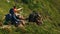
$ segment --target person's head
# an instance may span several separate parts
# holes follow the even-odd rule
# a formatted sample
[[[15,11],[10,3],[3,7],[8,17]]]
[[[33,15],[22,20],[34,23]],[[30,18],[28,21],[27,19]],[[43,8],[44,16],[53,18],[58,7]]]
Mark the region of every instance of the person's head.
[[[35,13],[37,11],[32,11]]]
[[[16,6],[13,6],[13,8],[16,8]]]
[[[33,12],[35,12],[34,10]]]

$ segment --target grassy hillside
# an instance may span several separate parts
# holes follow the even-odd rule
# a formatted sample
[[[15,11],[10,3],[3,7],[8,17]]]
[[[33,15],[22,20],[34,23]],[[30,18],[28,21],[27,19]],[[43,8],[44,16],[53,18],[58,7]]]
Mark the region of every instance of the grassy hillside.
[[[56,34],[60,34],[60,0],[17,0],[16,6],[19,7],[23,7],[23,13],[25,14],[22,14],[26,17],[34,10],[40,13],[41,13],[41,14],[43,18],[43,24],[40,26],[35,25],[37,24],[33,24],[29,23],[30,24],[25,26],[26,32],[21,31],[21,29],[19,28],[15,29],[11,26],[13,28],[9,29],[5,30],[7,29],[0,29],[0,34]],[[15,3],[13,0],[10,0],[9,4],[6,0],[0,0],[0,22],[2,22],[3,24],[4,19],[3,19],[6,14],[7,14],[9,10]],[[16,33],[16,31],[17,31],[17,32]],[[3,33],[3,32],[4,32],[5,33]]]

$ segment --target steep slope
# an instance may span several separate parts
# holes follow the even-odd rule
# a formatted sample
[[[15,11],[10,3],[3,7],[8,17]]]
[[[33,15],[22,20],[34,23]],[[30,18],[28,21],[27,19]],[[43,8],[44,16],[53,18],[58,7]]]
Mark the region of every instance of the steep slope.
[[[15,28],[14,30],[12,29],[13,30],[12,33],[13,34],[18,34],[16,33],[21,34],[60,34],[60,0],[17,0],[16,4],[17,8],[18,6],[23,7],[23,13],[25,14],[22,14],[26,17],[34,10],[40,13],[41,13],[41,14],[43,18],[43,24],[40,26],[35,25],[37,24],[30,24],[30,22],[28,26],[27,24],[25,28],[27,29],[27,32],[23,33],[20,29],[17,29],[18,32],[15,32]],[[0,0],[0,21],[4,22],[3,21],[3,16],[4,16],[8,13],[9,9],[16,3],[12,0],[10,0],[10,3],[9,3],[5,0],[1,1],[3,0]],[[1,32],[0,32],[2,34],[4,33],[2,32],[2,31],[6,31],[5,30],[0,30]],[[7,32],[8,31],[4,32],[5,33],[8,34]],[[10,31],[9,33],[11,33]]]

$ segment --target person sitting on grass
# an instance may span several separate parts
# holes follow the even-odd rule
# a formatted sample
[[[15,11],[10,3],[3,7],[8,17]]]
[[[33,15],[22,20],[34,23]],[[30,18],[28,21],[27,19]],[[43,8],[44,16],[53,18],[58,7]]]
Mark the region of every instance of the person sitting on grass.
[[[42,24],[42,18],[40,14],[36,11],[33,11],[29,16],[29,17],[28,21],[31,22],[36,22],[37,26],[38,25]]]
[[[22,17],[19,13],[19,10],[23,9],[21,8],[17,9],[16,6],[12,6],[14,7],[10,9],[9,13],[12,15],[13,19],[12,20],[16,21],[20,21],[24,24],[25,24],[23,20],[21,19],[24,19],[23,16]]]

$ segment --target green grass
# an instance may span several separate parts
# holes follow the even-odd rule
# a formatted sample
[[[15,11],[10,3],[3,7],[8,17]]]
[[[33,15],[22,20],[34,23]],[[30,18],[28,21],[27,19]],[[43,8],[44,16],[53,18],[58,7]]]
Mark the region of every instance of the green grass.
[[[59,26],[60,22],[60,0],[30,0],[23,2],[21,0],[18,4],[17,2],[17,8],[19,6],[23,7],[23,14],[25,17],[29,17],[27,16],[34,10],[40,13],[41,13],[41,14],[43,18],[43,24],[40,26],[35,25],[37,24],[33,24],[29,23],[30,24],[25,26],[26,32],[21,31],[21,29],[20,28],[16,29],[11,28],[11,31],[13,32],[10,32],[7,30],[0,29],[0,34],[56,34],[60,34],[60,24]],[[12,0],[11,1],[10,3],[7,3],[6,0],[0,0],[0,22],[3,22],[5,20],[3,19],[6,14],[8,13],[10,8],[14,5],[14,1]],[[25,2],[29,2],[27,4]],[[16,31],[17,29],[17,33]],[[4,32],[5,33],[3,33],[3,32]]]

